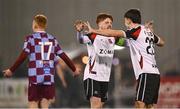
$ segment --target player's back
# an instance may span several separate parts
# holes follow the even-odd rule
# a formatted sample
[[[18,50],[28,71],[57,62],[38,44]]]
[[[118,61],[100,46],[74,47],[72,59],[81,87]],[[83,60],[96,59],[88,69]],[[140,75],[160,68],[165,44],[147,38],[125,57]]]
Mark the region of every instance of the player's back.
[[[56,54],[59,50],[60,48],[56,39],[51,35],[45,32],[37,32],[33,34],[29,36],[28,35],[26,39],[27,41],[27,45],[23,48],[27,51],[29,51],[29,67],[28,72],[30,83],[37,84],[44,84],[49,85],[53,83],[54,83],[54,70],[55,72],[54,66],[55,62],[54,64]]]
[[[136,36],[136,39],[130,38],[129,41],[129,45],[131,53],[131,57],[134,69],[136,76],[137,79],[139,75],[141,73],[154,73],[159,74],[159,72],[157,68],[155,57],[154,44],[154,34],[148,29],[143,26],[139,26],[134,32],[133,34]]]

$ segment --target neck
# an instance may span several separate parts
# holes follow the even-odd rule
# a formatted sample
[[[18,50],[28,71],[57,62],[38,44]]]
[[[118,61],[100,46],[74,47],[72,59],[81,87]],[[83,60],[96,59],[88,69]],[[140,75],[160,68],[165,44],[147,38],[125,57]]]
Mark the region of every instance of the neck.
[[[36,32],[40,31],[44,31],[46,30],[41,28],[37,28],[32,31]]]

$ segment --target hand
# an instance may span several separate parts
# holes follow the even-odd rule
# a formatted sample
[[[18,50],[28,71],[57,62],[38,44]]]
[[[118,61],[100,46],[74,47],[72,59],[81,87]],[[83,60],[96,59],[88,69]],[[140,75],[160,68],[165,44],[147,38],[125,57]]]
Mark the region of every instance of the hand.
[[[66,81],[62,81],[62,84],[64,88],[67,88],[67,84]]]
[[[84,28],[84,22],[80,20],[77,20],[74,25],[75,29],[79,32],[83,30]]]
[[[84,24],[86,28],[85,32],[88,34],[95,32],[94,31],[94,30],[91,26],[88,21],[84,23]]]
[[[151,30],[153,32],[154,32],[153,23],[152,19],[151,21],[146,21],[145,24],[145,28],[147,28]]]
[[[75,77],[79,76],[81,72],[81,69],[77,67],[76,66],[76,70],[73,75]]]
[[[10,69],[5,70],[3,72],[5,77],[11,77],[13,73],[12,73]]]

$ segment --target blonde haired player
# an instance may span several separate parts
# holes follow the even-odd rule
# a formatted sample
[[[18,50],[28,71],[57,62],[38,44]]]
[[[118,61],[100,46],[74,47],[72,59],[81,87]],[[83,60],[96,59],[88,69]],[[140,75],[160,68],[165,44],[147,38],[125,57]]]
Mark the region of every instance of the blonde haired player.
[[[23,49],[20,55],[17,59],[15,63],[9,69],[2,71],[4,72],[4,76],[8,77],[12,76],[13,73],[24,60],[28,57],[29,61],[28,70],[28,77],[29,81],[28,90],[28,94],[29,108],[38,108],[38,105],[40,102],[41,108],[48,108],[55,96],[54,74],[55,70],[54,65],[55,67],[55,60],[56,56],[58,56],[64,60],[65,62],[71,69],[74,73],[74,75],[78,75],[79,73],[76,69],[73,63],[65,53],[64,53],[55,37],[49,34],[45,31],[47,27],[47,17],[41,14],[39,14],[35,16],[33,20],[32,27],[34,33],[30,35],[26,36]]]

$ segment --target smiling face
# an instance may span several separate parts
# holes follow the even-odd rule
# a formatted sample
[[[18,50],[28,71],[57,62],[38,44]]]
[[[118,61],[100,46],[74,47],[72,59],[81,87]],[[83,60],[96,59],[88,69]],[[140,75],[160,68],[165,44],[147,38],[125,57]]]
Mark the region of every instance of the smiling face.
[[[32,24],[32,28],[35,33],[36,28],[37,30],[37,25],[35,21],[33,20]]]
[[[141,13],[139,9],[131,9],[127,11],[124,15],[125,25],[128,29],[133,27],[134,24],[141,24]]]
[[[112,20],[109,18],[107,18],[103,20],[98,23],[99,30],[100,29],[112,29]]]
[[[110,15],[105,13],[101,13],[97,16],[96,23],[99,29],[111,29],[112,27],[113,17]]]

